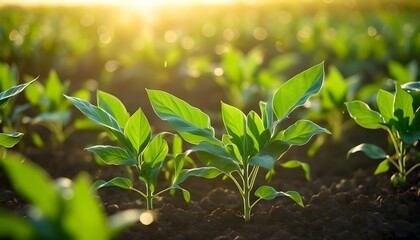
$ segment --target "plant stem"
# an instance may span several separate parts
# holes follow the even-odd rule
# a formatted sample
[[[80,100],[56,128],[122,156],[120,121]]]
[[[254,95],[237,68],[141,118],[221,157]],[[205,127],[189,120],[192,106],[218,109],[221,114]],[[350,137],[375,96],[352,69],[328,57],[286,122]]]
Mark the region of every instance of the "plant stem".
[[[251,191],[249,184],[249,177],[248,173],[249,169],[249,165],[248,164],[244,164],[243,177],[243,195],[242,193],[243,198],[244,216],[245,222],[249,222],[250,220],[251,215],[250,198],[250,189]]]
[[[146,202],[147,210],[152,210],[153,208],[153,195],[149,185],[146,184]]]

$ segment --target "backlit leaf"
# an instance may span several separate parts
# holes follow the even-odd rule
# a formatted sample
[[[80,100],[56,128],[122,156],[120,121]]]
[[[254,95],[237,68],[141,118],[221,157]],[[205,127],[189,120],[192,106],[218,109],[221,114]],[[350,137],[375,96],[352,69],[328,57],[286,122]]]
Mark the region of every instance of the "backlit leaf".
[[[190,105],[184,101],[166,92],[154,90],[147,90],[148,96],[154,110],[161,119],[168,121],[175,130],[188,142],[196,145],[202,141],[208,141],[213,143],[217,143],[217,141],[214,137],[214,130],[210,125],[210,118],[203,112],[199,109]]]
[[[323,62],[302,72],[298,74],[294,77],[282,85],[275,93],[273,99],[273,106],[274,112],[279,120],[277,121],[281,121],[286,117],[297,107],[302,105],[313,95],[317,94],[320,90],[323,84],[324,78],[324,69]]]
[[[109,233],[106,220],[106,215],[102,210],[99,199],[89,191],[90,183],[90,178],[86,173],[78,176],[74,179],[73,190],[74,192],[73,197],[66,201],[66,213],[63,217],[62,222],[64,227],[73,239],[104,239],[109,238]],[[85,217],[87,213],[89,217]]]
[[[116,177],[108,181],[100,180],[99,180],[93,183],[90,188],[93,191],[95,191],[101,188],[106,187],[117,187],[125,189],[132,189],[133,187],[133,185],[130,179],[125,178],[121,177]]]
[[[97,106],[104,110],[116,119],[118,123],[121,127],[125,126],[130,116],[122,102],[116,97],[108,93],[98,90],[97,93]]]
[[[0,146],[7,147],[5,148],[10,148],[16,145],[21,139],[23,135],[22,133],[16,132],[14,133],[9,134],[5,133],[0,133]]]
[[[97,145],[98,146],[93,146],[85,149],[87,150],[94,153],[100,157],[106,164],[111,165],[118,165],[131,166],[137,164],[137,163],[136,159],[131,158],[127,152],[123,149],[122,148],[113,146]]]
[[[138,109],[128,120],[124,129],[124,132],[127,137],[136,151],[137,155],[139,155],[144,149],[149,142],[151,138],[151,128],[149,123],[146,117],[142,111],[141,109]]]
[[[377,96],[377,102],[378,108],[381,114],[387,123],[388,121],[394,117],[394,96],[390,93],[381,89],[380,89]]]
[[[386,159],[382,161],[377,167],[374,173],[375,175],[387,172],[389,169],[389,163],[388,159]]]
[[[383,159],[387,157],[387,156],[386,152],[379,147],[373,144],[367,144],[363,143],[349,150],[347,154],[347,159],[352,154],[360,151],[367,155],[369,158],[376,159]]]
[[[0,106],[2,106],[6,103],[8,99],[20,93],[21,92],[28,86],[33,82],[37,79],[35,79],[31,81],[26,83],[15,86],[4,91],[0,93]]]
[[[146,147],[144,151],[139,175],[140,179],[146,183],[153,193],[156,185],[158,173],[167,154],[169,150],[167,142],[163,138],[163,133],[155,137]]]
[[[304,207],[304,205],[302,201],[302,199],[299,193],[294,191],[280,192],[277,191],[273,188],[269,186],[260,186],[255,192],[255,196],[259,197],[259,198],[267,200],[271,200],[278,197],[288,197],[298,204],[299,206]]]
[[[287,168],[296,168],[301,167],[305,174],[305,176],[306,180],[310,181],[311,179],[310,170],[310,166],[306,163],[300,162],[302,161],[294,160],[289,160],[289,161],[282,163],[281,164],[282,167]]]
[[[385,123],[381,116],[378,112],[371,110],[369,106],[365,103],[360,101],[352,101],[346,103],[347,109],[350,115],[355,121],[356,123],[365,128],[372,129],[377,129],[384,128],[384,126],[380,123]]]
[[[302,145],[307,143],[311,138],[313,136],[320,133],[330,133],[327,129],[323,128],[308,120],[300,120],[295,123],[287,128],[284,132],[280,132],[281,138],[278,140],[281,140],[289,144],[298,145]]]
[[[394,115],[398,110],[402,110],[403,118],[408,118],[408,124],[412,124],[411,123],[414,117],[414,113],[412,105],[413,101],[413,99],[411,95],[401,88],[401,86],[396,83],[395,82],[396,94],[395,92],[394,111]]]

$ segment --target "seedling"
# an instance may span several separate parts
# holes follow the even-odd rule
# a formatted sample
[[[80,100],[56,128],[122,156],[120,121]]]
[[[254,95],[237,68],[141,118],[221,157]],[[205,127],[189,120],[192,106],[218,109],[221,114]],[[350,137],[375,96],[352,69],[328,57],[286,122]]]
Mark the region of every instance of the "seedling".
[[[155,193],[157,186],[157,178],[164,161],[168,153],[168,145],[164,138],[165,133],[160,133],[153,137],[150,125],[142,110],[138,109],[134,114],[130,116],[122,102],[113,95],[101,91],[97,91],[97,107],[84,100],[79,98],[66,96],[79,110],[95,123],[105,128],[110,138],[117,140],[118,146],[104,145],[99,145],[86,148],[88,151],[92,152],[102,160],[105,164],[130,167],[134,167],[137,171],[139,180],[145,184],[145,191],[139,190],[133,187],[133,182],[130,178],[118,177],[114,178],[108,181],[101,180],[94,182],[91,189],[96,190],[105,187],[113,186],[134,191],[146,199],[147,210],[153,209],[153,199],[159,195],[173,188],[181,188],[178,186],[165,188],[157,193]],[[177,169],[175,173],[179,174],[183,165],[183,155],[177,158],[175,155]],[[185,192],[184,196],[187,201],[189,200],[189,193]]]
[[[26,104],[16,104],[15,102],[16,98],[6,100],[7,104],[2,105],[0,109],[0,116],[2,127],[2,132],[14,132],[19,131],[22,122],[23,112],[30,108],[30,104],[24,103]],[[18,85],[19,81],[19,77],[18,70],[15,65],[9,65],[4,63],[0,63],[0,92],[6,91]],[[21,90],[17,91],[20,92]]]
[[[10,88],[0,93],[0,107],[7,106],[7,101],[8,103],[9,99],[23,91],[24,89],[36,80],[36,79],[33,80],[27,83],[18,85]],[[0,145],[5,147],[10,148],[16,145],[21,139],[23,135],[23,133],[15,132],[11,132],[13,133],[0,133]],[[0,121],[2,120],[4,119],[0,119]]]
[[[353,77],[345,79],[337,68],[333,66],[330,66],[325,82],[324,86],[317,98],[311,101],[309,112],[307,116],[309,119],[319,121],[325,121],[332,133],[331,137],[334,142],[337,142],[342,139],[343,133],[350,127],[355,124],[353,120],[344,118],[345,102],[351,100],[355,93],[355,85],[357,78]],[[320,135],[317,139],[311,146],[308,151],[308,156],[313,156],[326,140],[327,135]]]
[[[404,186],[406,183],[406,176],[420,166],[420,162],[412,166],[408,166],[407,163],[411,158],[410,149],[414,151],[413,146],[417,145],[420,138],[420,109],[418,105],[418,100],[420,88],[418,83],[408,83],[402,86],[395,82],[395,94],[380,89],[377,95],[377,101],[379,112],[372,110],[366,103],[359,101],[354,101],[346,103],[349,114],[355,121],[359,125],[365,128],[372,129],[383,129],[387,131],[395,152],[393,155],[389,155],[381,148],[372,144],[361,144],[349,150],[348,155],[360,151],[364,153],[369,157],[375,159],[383,159],[376,169],[375,174],[388,172],[390,164],[394,166],[398,171],[392,175],[390,181],[393,186]],[[407,91],[403,89],[407,87]]]
[[[38,124],[48,129],[51,133],[51,142],[54,147],[61,146],[70,135],[76,130],[80,128],[82,119],[78,119],[73,123],[71,123],[71,104],[63,98],[63,94],[67,94],[70,86],[70,81],[61,82],[57,74],[54,70],[51,70],[48,77],[45,82],[45,86],[41,82],[37,82],[29,87],[25,91],[25,95],[30,104],[38,109],[38,114],[30,120],[30,124]],[[74,92],[73,95],[79,98],[86,100],[90,100],[90,92],[86,89],[81,89]],[[43,141],[38,137],[33,140],[39,146],[43,145]]]
[[[245,222],[251,219],[251,210],[262,199],[269,200],[279,197],[288,197],[303,207],[303,203],[299,193],[294,191],[280,192],[269,186],[260,186],[255,192],[256,199],[252,204],[250,198],[260,167],[272,170],[275,164],[292,145],[304,145],[315,135],[319,133],[330,133],[309,120],[300,120],[283,130],[281,126],[285,118],[296,108],[302,105],[313,95],[320,91],[324,79],[323,64],[319,64],[295,76],[280,87],[269,102],[260,102],[261,117],[252,110],[247,116],[240,110],[230,105],[223,103],[221,105],[222,117],[226,132],[220,140],[215,137],[214,129],[210,124],[209,116],[197,108],[193,107],[184,101],[163,91],[147,90],[153,109],[160,118],[169,122],[182,138],[194,146],[186,152],[186,156],[193,152],[197,154],[202,162],[207,166],[207,170],[212,169],[214,175],[222,174],[233,181],[243,199],[244,215]],[[296,165],[297,160],[288,165]],[[195,176],[201,176],[198,171]]]
[[[263,68],[264,52],[261,47],[255,47],[245,54],[232,46],[229,46],[227,51],[222,56],[220,66],[223,71],[222,75],[216,74],[216,83],[223,87],[227,98],[231,104],[240,108],[250,107],[250,105],[256,97],[261,96],[265,97],[272,93],[271,90],[277,88],[286,80],[281,74],[287,69],[296,64],[298,59],[296,54],[282,54],[270,61],[267,68]]]
[[[81,174],[73,181],[67,178],[58,178],[54,182],[43,169],[17,155],[7,153],[5,155],[1,153],[0,164],[9,177],[16,192],[29,203],[31,204],[25,218],[9,212],[5,210],[0,210],[0,239],[112,239],[119,232],[130,225],[139,221],[139,216],[143,213],[139,210],[134,209],[122,211],[111,216],[107,219],[106,214],[101,207],[97,197],[91,194],[89,190],[90,181],[88,174]]]

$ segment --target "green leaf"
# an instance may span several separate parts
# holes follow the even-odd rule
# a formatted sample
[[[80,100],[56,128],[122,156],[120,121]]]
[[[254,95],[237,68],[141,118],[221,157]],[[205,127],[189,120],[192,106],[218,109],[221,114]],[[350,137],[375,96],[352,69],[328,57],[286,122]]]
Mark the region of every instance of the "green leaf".
[[[180,173],[176,179],[175,178],[172,185],[178,185],[182,183],[188,178],[192,176],[205,178],[210,179],[214,178],[223,173],[218,169],[214,167],[201,167],[199,168],[187,169],[183,169]]]
[[[55,189],[56,189],[52,180],[49,176],[42,168],[37,166],[14,155],[9,154],[0,160],[0,162],[9,178],[15,191],[28,202],[34,205],[49,219],[57,219],[60,213],[59,210],[60,203],[59,196]]]
[[[185,202],[189,202],[190,200],[190,195],[189,191],[183,188],[178,185],[174,185],[170,187],[173,189],[178,189],[182,191],[183,197],[185,201]]]
[[[144,114],[141,109],[138,109],[128,120],[124,129],[124,132],[127,137],[136,151],[137,157],[141,153],[149,142],[151,138],[151,128],[149,122]]]
[[[322,93],[322,105],[327,109],[341,109],[343,106],[346,99],[347,93],[349,88],[349,84],[345,81],[342,75],[336,67],[331,66],[327,75]]]
[[[0,146],[3,146],[7,148],[10,148],[16,145],[21,139],[23,135],[23,133],[16,132],[14,133],[9,134],[5,133],[0,133]]]
[[[286,143],[292,145],[303,145],[307,143],[311,138],[313,136],[320,133],[326,133],[330,134],[330,133],[327,129],[323,128],[308,120],[298,120],[296,123],[288,127],[286,130],[279,133],[280,137],[279,141],[280,140],[281,140]]]
[[[348,151],[347,156],[348,159],[351,154],[352,154],[360,151],[367,155],[369,158],[376,159],[383,159],[387,157],[387,156],[386,152],[379,147],[373,144],[365,144],[365,143],[354,147]]]
[[[123,189],[127,189],[129,190],[133,188],[133,185],[130,179],[125,178],[121,177],[116,177],[108,181],[100,180],[99,180],[93,183],[90,188],[92,192],[93,191],[96,191],[101,188],[106,187],[118,187]]]
[[[310,166],[306,163],[300,162],[302,161],[294,160],[289,160],[289,161],[282,163],[281,164],[282,167],[287,168],[296,168],[301,167],[305,174],[305,177],[307,181],[310,181],[311,179],[310,170]]]
[[[43,85],[39,82],[35,82],[25,88],[25,92],[24,93],[27,100],[33,105],[41,105],[41,100],[44,96],[45,94],[45,90]]]
[[[347,102],[346,105],[348,111],[350,115],[355,121],[357,124],[365,128],[372,129],[377,129],[384,128],[383,123],[385,123],[381,115],[377,112],[370,109],[370,108],[367,104],[360,101],[350,101],[352,102]]]
[[[93,146],[85,149],[87,150],[94,153],[95,154],[101,158],[106,164],[111,165],[118,165],[131,166],[137,164],[137,160],[130,157],[128,153],[123,149],[122,148],[113,146],[97,145],[98,146]]]
[[[389,169],[389,163],[388,159],[386,159],[382,161],[377,167],[374,173],[376,175],[387,172]]]
[[[390,93],[381,89],[380,89],[377,96],[377,102],[378,108],[385,121],[387,122],[394,117],[394,96]]]
[[[2,106],[6,103],[8,99],[18,94],[23,91],[23,90],[37,79],[37,78],[29,82],[15,86],[4,91],[0,93],[0,106]]]
[[[397,80],[400,84],[402,84],[407,82],[414,81],[413,76],[411,76],[407,68],[404,67],[401,63],[394,61],[389,61],[388,66],[388,68],[389,72],[393,79]]]
[[[74,193],[72,197],[65,202],[65,208],[66,210],[62,220],[63,225],[67,232],[70,233],[72,239],[105,239],[109,238],[110,233],[107,227],[106,216],[101,207],[100,200],[89,191],[90,183],[90,179],[86,172],[85,174],[78,175],[74,181],[73,188]],[[85,217],[87,213],[89,217]]]
[[[250,164],[256,166],[260,166],[265,168],[269,170],[273,169],[274,167],[275,162],[279,159],[287,152],[290,147],[290,145],[285,142],[278,140],[271,142],[265,146],[262,150],[252,157],[249,161]]]
[[[154,90],[147,90],[148,96],[154,110],[161,119],[168,121],[171,125],[180,135],[186,141],[193,144],[197,144],[203,141],[208,141],[214,143],[218,142],[214,135],[214,130],[210,125],[210,118],[203,112],[200,109],[193,107],[184,101],[166,92]]]
[[[302,199],[299,193],[294,191],[280,192],[276,191],[273,187],[267,186],[261,186],[256,190],[255,195],[256,196],[262,199],[269,200],[271,200],[278,197],[288,197],[297,203],[299,206],[304,207],[304,205],[302,201]]]
[[[249,136],[253,139],[254,145],[257,151],[260,151],[265,145],[268,141],[270,137],[270,134],[269,129],[265,129],[264,126],[262,119],[260,118],[256,112],[252,111],[248,114],[247,119],[247,132]]]
[[[113,130],[123,133],[123,129],[120,127],[118,123],[114,117],[104,110],[91,104],[88,102],[82,99],[68,96],[64,96],[71,101],[74,105],[76,107],[85,115],[95,123],[110,129]]]
[[[116,119],[120,127],[125,126],[130,116],[122,102],[116,97],[108,93],[98,90],[97,93],[97,106],[104,110]]]
[[[412,105],[413,101],[413,99],[411,95],[404,90],[403,90],[399,84],[395,83],[396,93],[395,92],[394,111],[394,115],[399,110],[401,110],[403,114],[403,119],[408,118],[408,124],[410,125],[414,117],[414,113]]]
[[[302,72],[297,75],[282,85],[275,93],[273,99],[273,108],[279,122],[280,122],[290,114],[293,110],[299,106],[303,105],[311,96],[317,94],[320,90],[323,84],[324,76],[324,67],[323,62]]]
[[[45,84],[45,94],[46,96],[56,108],[59,104],[62,98],[62,94],[66,93],[65,92],[64,86],[62,85],[60,80],[55,70],[51,70]]]
[[[32,123],[37,124],[44,122],[54,122],[59,123],[63,125],[65,125],[69,123],[71,119],[71,111],[69,110],[65,110],[67,111],[53,112],[43,112],[38,115],[35,119],[33,119]]]
[[[264,126],[265,129],[271,129],[273,125],[273,113],[272,104],[272,100],[270,99],[267,103],[262,101],[260,101],[259,105],[261,113],[262,119]]]
[[[236,158],[227,152],[223,147],[206,142],[201,142],[201,143],[193,147],[188,151],[197,153],[201,161],[207,165],[214,167],[226,174],[228,174],[234,171],[240,171],[239,162]]]
[[[245,133],[246,127],[245,120],[246,118],[242,111],[234,107],[229,105],[222,102],[222,118],[227,132],[232,138],[232,142],[236,144],[239,147],[243,147],[243,140]]]
[[[169,149],[167,142],[163,138],[163,133],[155,137],[145,149],[143,155],[143,161],[141,164],[139,176],[141,180],[147,184],[152,193],[153,193],[156,185],[158,173],[167,154]]]

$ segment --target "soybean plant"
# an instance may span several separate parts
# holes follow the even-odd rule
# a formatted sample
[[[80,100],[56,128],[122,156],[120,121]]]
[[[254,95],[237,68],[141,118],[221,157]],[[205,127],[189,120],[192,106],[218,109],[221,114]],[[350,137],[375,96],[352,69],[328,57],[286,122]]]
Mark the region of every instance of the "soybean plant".
[[[193,145],[185,154],[196,153],[201,161],[206,165],[206,175],[211,171],[213,176],[221,174],[233,181],[242,197],[244,210],[243,214],[245,221],[249,221],[251,217],[251,210],[261,199],[269,200],[279,197],[288,197],[299,205],[304,206],[300,194],[295,191],[281,192],[270,186],[260,186],[254,193],[257,199],[252,203],[250,196],[255,186],[258,173],[261,168],[272,170],[276,162],[294,145],[302,145],[308,142],[312,136],[321,133],[329,133],[329,131],[308,120],[299,120],[284,129],[284,121],[294,109],[302,105],[313,95],[317,94],[323,85],[324,77],[323,64],[319,64],[297,75],[282,85],[268,102],[260,102],[260,115],[254,111],[250,111],[247,115],[237,108],[225,103],[221,104],[222,117],[226,132],[221,139],[216,139],[214,129],[211,125],[209,116],[199,109],[190,105],[186,102],[166,92],[155,90],[147,90],[148,96],[154,110],[161,119],[168,121],[184,140]],[[200,176],[198,169],[194,176]],[[301,162],[293,161],[293,166]]]

